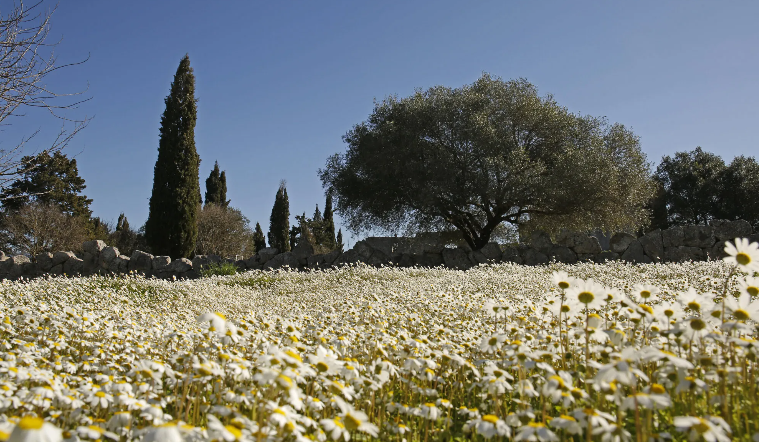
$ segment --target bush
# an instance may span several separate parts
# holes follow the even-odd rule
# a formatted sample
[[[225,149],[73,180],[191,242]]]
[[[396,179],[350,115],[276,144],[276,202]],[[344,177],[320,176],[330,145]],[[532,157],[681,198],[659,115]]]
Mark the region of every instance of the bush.
[[[12,253],[33,256],[43,252],[70,251],[79,252],[83,242],[88,239],[87,222],[83,217],[76,217],[63,213],[59,207],[52,203],[33,202],[16,211],[5,211],[2,215],[2,248]]]
[[[202,277],[221,276],[233,275],[237,274],[238,270],[234,264],[230,262],[223,262],[219,263],[212,263],[208,265],[203,267],[200,272]]]
[[[237,255],[249,256],[255,253],[254,235],[248,220],[238,209],[228,208],[214,204],[208,204],[202,208],[198,218],[198,234],[195,253],[201,255],[218,255],[224,257],[233,257]]]

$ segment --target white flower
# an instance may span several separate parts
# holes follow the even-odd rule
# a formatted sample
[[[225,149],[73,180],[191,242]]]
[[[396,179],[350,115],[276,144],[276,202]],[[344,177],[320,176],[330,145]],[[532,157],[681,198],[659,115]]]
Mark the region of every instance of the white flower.
[[[725,297],[725,307],[737,321],[744,321],[750,319],[759,322],[759,300],[751,301],[751,297],[748,292],[744,291],[737,300],[731,296]]]
[[[567,298],[580,303],[586,308],[591,310],[598,309],[604,305],[605,297],[605,288],[591,279],[586,280],[576,279],[574,285],[567,290]]]
[[[681,416],[674,418],[674,424],[678,431],[687,432],[690,441],[695,441],[702,438],[708,442],[728,442],[732,439],[728,436],[731,432],[729,425],[721,418],[713,416],[705,416],[704,418],[696,417],[685,417]]]
[[[62,431],[54,425],[45,421],[41,418],[28,416],[22,418],[15,427],[11,433],[8,442],[62,442]]]
[[[477,417],[467,422],[463,429],[466,433],[474,429],[476,433],[482,435],[485,439],[490,439],[494,436],[501,436],[511,437],[511,429],[505,422],[497,417],[498,416],[488,414],[481,417]]]
[[[526,441],[557,441],[560,439],[542,423],[529,422],[528,424],[519,428],[518,433],[514,439],[514,440],[519,441],[525,440]]]
[[[170,423],[151,427],[148,431],[143,439],[143,442],[183,442],[183,438],[176,424]]]
[[[759,272],[759,243],[755,242],[749,244],[749,240],[745,238],[735,238],[735,244],[726,241],[724,250],[729,256],[722,259],[726,262],[734,264],[742,271],[749,274],[753,272]]]
[[[378,427],[368,421],[368,416],[364,413],[358,410],[355,410],[352,405],[349,404],[339,397],[335,397],[334,399],[341,411],[340,417],[345,426],[349,431],[353,431],[357,430],[368,434],[374,437],[378,437]]]

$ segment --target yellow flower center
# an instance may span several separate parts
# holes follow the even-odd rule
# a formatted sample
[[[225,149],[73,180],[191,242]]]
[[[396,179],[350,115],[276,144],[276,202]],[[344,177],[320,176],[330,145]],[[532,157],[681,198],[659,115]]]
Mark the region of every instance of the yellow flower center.
[[[319,361],[315,366],[318,371],[323,373],[324,372],[328,371],[329,367],[325,362],[321,361]]]
[[[749,319],[749,315],[747,311],[742,309],[738,309],[733,312],[733,316],[737,319],[743,321]]]
[[[746,289],[746,290],[750,296],[754,297],[758,295],[759,295],[759,287],[753,286],[748,286]]]
[[[695,318],[690,321],[690,325],[693,330],[700,331],[702,330],[706,327],[706,323],[701,319],[699,318]]]
[[[590,292],[585,291],[580,293],[579,292],[578,299],[579,301],[584,304],[588,304],[592,302],[594,299],[594,294]]]
[[[239,429],[234,426],[230,425],[226,425],[224,428],[234,436],[236,440],[242,437],[242,433]]]
[[[651,292],[647,290],[643,290],[640,292],[640,296],[645,299],[649,298],[651,296]]]
[[[22,430],[38,430],[42,428],[44,421],[42,418],[35,417],[31,417],[27,416],[27,417],[22,418],[18,425]]]
[[[102,391],[99,391],[95,393],[95,396],[100,398],[104,398],[106,394]]]
[[[562,289],[566,289],[570,287],[570,285],[569,283],[565,281],[562,281],[558,283],[558,287]]]
[[[751,258],[748,254],[744,253],[738,253],[735,257],[736,260],[739,265],[745,266],[751,263]]]
[[[497,416],[488,414],[488,415],[483,416],[482,419],[483,421],[488,422],[494,425],[496,425],[498,420]]]
[[[666,391],[664,387],[660,384],[656,384],[656,383],[651,386],[651,393],[656,394],[664,394]]]
[[[709,431],[710,427],[707,422],[703,419],[699,418],[699,423],[696,424],[691,427],[699,433],[699,434],[703,434]]]
[[[488,342],[488,343],[490,346],[494,346],[496,345],[498,341],[496,337],[491,337]]]
[[[362,423],[359,419],[352,415],[352,414],[349,413],[344,416],[345,426],[349,431],[353,431],[357,429],[361,424]]]
[[[700,303],[699,303],[695,301],[692,301],[687,304],[687,306],[688,308],[695,311],[700,311]]]

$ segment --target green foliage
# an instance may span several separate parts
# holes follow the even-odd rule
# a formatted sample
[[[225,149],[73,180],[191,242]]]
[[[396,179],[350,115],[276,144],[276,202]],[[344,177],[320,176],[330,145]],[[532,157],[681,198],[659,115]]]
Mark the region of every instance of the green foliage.
[[[290,225],[289,220],[290,216],[289,205],[289,200],[287,194],[285,181],[283,179],[280,183],[275,199],[270,218],[270,225],[268,235],[269,246],[276,248],[281,252],[286,252],[291,250],[290,245]]]
[[[633,230],[646,223],[649,218],[644,206],[653,193],[653,183],[637,136],[620,124],[608,125],[604,119],[571,114],[549,96],[540,98],[535,87],[523,79],[505,82],[484,73],[475,83],[456,89],[437,86],[403,99],[389,97],[375,107],[368,120],[357,125],[342,138],[348,145],[347,152],[330,157],[325,168],[319,171],[323,185],[337,200],[336,209],[354,232],[377,229],[393,232],[404,229],[408,232],[458,229],[473,249],[484,247],[497,227],[504,222],[522,226],[524,231],[540,229],[553,233],[565,228],[576,230]]]
[[[115,230],[112,234],[110,234],[107,243],[117,248],[122,255],[130,256],[136,250],[138,250],[140,239],[138,233],[131,229],[127,218],[124,213],[120,213]]]
[[[342,251],[343,251],[344,247],[343,238],[342,234],[341,229],[339,229],[337,234],[336,241],[336,249]]]
[[[743,219],[752,224],[755,229],[759,229],[759,164],[754,157],[738,156],[729,164],[720,177],[720,192],[719,199],[720,203],[719,217],[732,220]]]
[[[266,243],[264,235],[261,226],[257,221],[254,233],[253,240],[256,254],[262,249],[266,247]]]
[[[225,171],[220,171],[218,164],[216,161],[214,168],[209,176],[206,180],[205,204],[216,204],[224,207],[228,207],[231,201],[226,199],[227,188]]]
[[[197,222],[201,201],[199,178],[199,169],[200,159],[196,151],[194,133],[197,111],[195,95],[195,80],[188,55],[184,56],[180,63],[173,80],[170,93],[165,100],[166,108],[161,119],[161,123],[158,156],[155,166],[153,188],[148,219],[145,226],[146,240],[152,253],[159,255],[169,255],[173,259],[184,257],[191,257],[194,251],[198,232]]]
[[[66,214],[88,219],[91,215],[90,205],[92,200],[80,194],[86,187],[84,178],[79,177],[76,159],[69,159],[63,154],[57,151],[52,156],[47,152],[43,152],[35,156],[27,156],[23,157],[17,172],[21,177],[4,189],[0,197],[4,209],[11,211],[16,211],[32,202],[38,202],[44,204],[51,203],[57,206]]]
[[[238,270],[234,263],[228,262],[221,262],[219,263],[213,263],[206,265],[201,269],[200,273],[202,277],[234,275],[238,273]]]
[[[655,175],[657,181],[664,190],[664,203],[666,208],[668,225],[707,224],[719,211],[720,177],[726,167],[722,159],[718,156],[704,151],[700,146],[691,152],[677,152],[673,157],[665,156],[657,168]]]

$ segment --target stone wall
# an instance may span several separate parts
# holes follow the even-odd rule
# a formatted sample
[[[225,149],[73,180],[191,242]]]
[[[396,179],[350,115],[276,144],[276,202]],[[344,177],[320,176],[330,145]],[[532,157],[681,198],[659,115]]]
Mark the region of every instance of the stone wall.
[[[431,237],[419,238],[370,237],[356,243],[353,248],[345,252],[335,251],[325,254],[315,254],[311,246],[299,246],[290,252],[280,253],[275,248],[265,248],[247,260],[231,260],[212,255],[172,260],[167,256],[156,256],[137,250],[130,256],[121,255],[118,250],[99,240],[84,242],[82,255],[71,252],[41,253],[32,259],[22,255],[9,257],[0,251],[0,279],[36,278],[45,275],[107,275],[134,272],[159,278],[198,278],[202,268],[210,263],[231,262],[241,271],[256,269],[274,269],[286,266],[292,269],[323,269],[361,262],[374,266],[429,267],[442,266],[464,270],[483,263],[510,262],[527,265],[539,265],[554,261],[565,263],[588,261],[602,263],[608,260],[622,260],[633,263],[650,263],[696,261],[723,258],[724,241],[746,236],[752,241],[759,241],[759,233],[753,231],[749,222],[716,220],[707,226],[688,226],[652,231],[638,238],[626,233],[617,233],[611,236],[608,248],[604,251],[597,237],[580,233],[564,232],[554,239],[542,232],[532,235],[529,242],[515,246],[505,246],[492,242],[476,252],[466,247],[447,248],[443,241]]]

